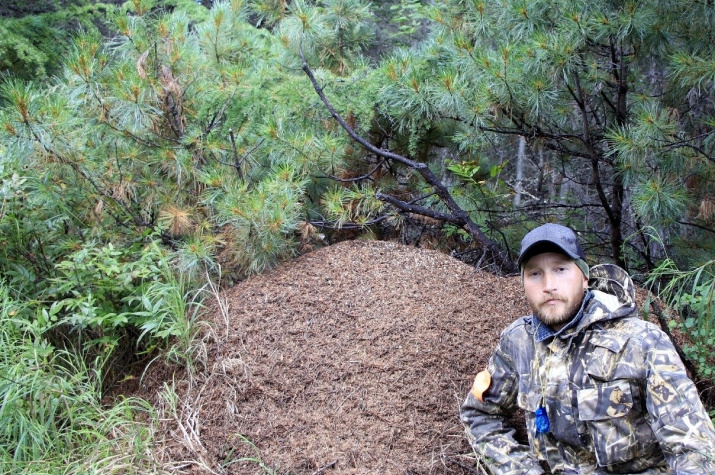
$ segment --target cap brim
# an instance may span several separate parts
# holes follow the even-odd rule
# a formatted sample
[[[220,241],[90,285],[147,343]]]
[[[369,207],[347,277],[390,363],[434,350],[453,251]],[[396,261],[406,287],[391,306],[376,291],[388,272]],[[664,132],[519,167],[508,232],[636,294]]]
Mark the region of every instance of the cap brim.
[[[529,245],[526,249],[522,251],[517,261],[517,264],[520,268],[524,260],[533,256],[544,252],[559,252],[573,259],[579,259],[581,256],[573,252],[566,249],[560,245],[550,240],[546,239],[537,241]],[[543,246],[543,250],[538,249]]]

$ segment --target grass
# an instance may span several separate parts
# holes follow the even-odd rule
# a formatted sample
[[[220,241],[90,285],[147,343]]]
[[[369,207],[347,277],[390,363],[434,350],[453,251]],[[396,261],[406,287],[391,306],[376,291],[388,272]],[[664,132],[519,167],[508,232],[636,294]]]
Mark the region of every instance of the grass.
[[[134,397],[120,397],[108,404],[103,398],[103,373],[112,353],[109,346],[102,352],[95,346],[88,348],[55,348],[45,336],[40,320],[27,318],[27,306],[11,298],[7,287],[0,282],[0,474],[154,474],[171,473],[171,467],[164,462],[160,448],[164,440],[157,440],[160,415],[146,400]],[[156,281],[146,289],[145,296],[157,311],[152,316],[161,320],[156,328],[158,336],[149,328],[145,337],[164,343],[165,357],[182,360],[180,364],[191,366],[196,359],[196,345],[192,344],[196,312],[201,304],[194,294],[183,293],[185,288],[178,280]]]
[[[102,390],[101,386],[103,361],[98,359],[88,363],[83,354],[54,348],[43,338],[40,330],[30,322],[15,317],[21,304],[10,299],[6,288],[0,285],[0,474],[41,474],[162,473],[155,462],[148,456],[152,435],[148,425],[139,421],[152,418],[152,408],[144,401],[137,398],[123,398],[110,407],[105,407],[101,401]]]

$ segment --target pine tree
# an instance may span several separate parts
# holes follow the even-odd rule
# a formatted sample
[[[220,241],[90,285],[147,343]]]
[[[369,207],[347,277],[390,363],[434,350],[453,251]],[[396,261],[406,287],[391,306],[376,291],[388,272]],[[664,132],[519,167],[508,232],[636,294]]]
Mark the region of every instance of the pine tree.
[[[587,234],[594,257],[612,256],[618,264],[628,268],[629,249],[637,250],[637,259],[650,261],[651,243],[630,238],[646,226],[654,226],[667,236],[686,235],[679,230],[684,227],[694,239],[704,237],[698,229],[712,223],[713,131],[713,66],[712,55],[713,9],[705,2],[598,2],[566,1],[556,2],[511,0],[507,1],[448,2],[433,11],[433,18],[440,26],[429,42],[390,59],[383,68],[389,80],[383,90],[384,110],[417,139],[430,126],[454,127],[454,146],[463,160],[490,161],[499,160],[495,147],[516,158],[516,137],[526,137],[533,158],[542,152],[547,160],[548,170],[535,158],[531,169],[537,178],[525,190],[534,198],[522,201],[517,210],[534,219],[555,219],[566,206],[571,211],[564,218]],[[571,196],[565,203],[552,196],[544,196],[542,179],[551,175]],[[601,250],[607,242],[610,251]]]
[[[64,74],[47,87],[11,78],[4,82],[1,94],[7,106],[0,111],[4,179],[16,174],[43,190],[33,198],[43,202],[30,213],[8,213],[23,221],[15,246],[21,247],[30,232],[52,242],[39,260],[29,261],[8,248],[2,266],[25,269],[39,279],[51,271],[53,261],[90,239],[122,246],[155,236],[174,252],[178,268],[197,278],[219,271],[232,280],[263,270],[294,254],[310,210],[304,205],[325,187],[324,171],[341,166],[348,141],[325,123],[324,114],[301,71],[288,69],[282,61],[291,54],[278,37],[249,25],[247,4],[239,0],[216,2],[204,21],[196,21],[180,8],[169,13],[149,0],[133,0],[113,17],[118,34],[108,42],[92,31],[79,36],[66,59]],[[330,50],[327,60],[346,73],[351,52],[360,47],[361,29],[352,24],[357,13],[336,0],[316,15],[321,31],[335,27],[315,40],[316,52]],[[31,230],[55,215],[52,233]],[[343,50],[331,48],[342,34]],[[13,226],[6,218],[0,225]]]

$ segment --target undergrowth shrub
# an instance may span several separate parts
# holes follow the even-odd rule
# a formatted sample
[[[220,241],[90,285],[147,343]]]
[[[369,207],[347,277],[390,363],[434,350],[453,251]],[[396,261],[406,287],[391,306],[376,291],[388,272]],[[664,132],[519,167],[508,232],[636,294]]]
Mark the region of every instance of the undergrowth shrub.
[[[12,299],[5,284],[0,284],[0,473],[28,474],[51,473],[63,474],[110,473],[122,466],[126,468],[122,473],[152,472],[154,463],[144,455],[153,437],[148,425],[137,421],[140,414],[151,417],[151,407],[145,402],[136,398],[119,399],[111,408],[102,404],[102,379],[107,353],[90,358],[81,350],[70,351],[54,347],[44,336],[39,320],[29,321],[21,317],[25,304]]]
[[[117,249],[111,244],[88,243],[56,265],[57,274],[40,299],[53,303],[46,305],[40,304],[36,311],[36,324],[55,337],[56,344],[77,346],[93,355],[109,352],[108,358],[133,360],[135,355],[150,354],[159,348],[163,356],[182,366],[193,366],[193,342],[196,320],[202,305],[203,292],[197,285],[175,269],[170,262],[170,255],[155,240],[148,243]]]
[[[669,324],[671,328],[676,328],[688,336],[688,340],[683,347],[684,353],[696,366],[700,375],[707,379],[715,381],[715,357],[712,352],[715,347],[715,260],[708,261],[695,268],[685,271],[679,269],[673,260],[667,258],[651,275],[649,282],[651,285],[660,281],[666,282],[658,294],[674,312],[670,317]]]

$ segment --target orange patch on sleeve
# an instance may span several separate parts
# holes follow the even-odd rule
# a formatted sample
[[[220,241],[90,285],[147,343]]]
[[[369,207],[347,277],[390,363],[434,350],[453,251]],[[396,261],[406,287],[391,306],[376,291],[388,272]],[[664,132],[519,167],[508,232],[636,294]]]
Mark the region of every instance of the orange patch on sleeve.
[[[481,402],[483,402],[483,395],[488,389],[491,383],[491,376],[488,370],[483,370],[476,375],[473,385],[470,392],[473,396]]]

